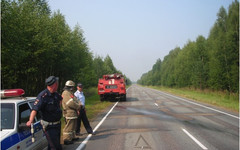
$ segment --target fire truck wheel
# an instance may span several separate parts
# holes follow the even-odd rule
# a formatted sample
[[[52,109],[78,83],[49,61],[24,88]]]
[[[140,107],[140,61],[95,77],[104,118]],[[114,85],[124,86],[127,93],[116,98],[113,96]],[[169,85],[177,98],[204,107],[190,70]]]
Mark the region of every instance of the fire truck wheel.
[[[121,101],[126,101],[126,95],[124,95],[121,97]]]
[[[104,101],[104,97],[102,95],[100,98],[101,103],[102,102]]]

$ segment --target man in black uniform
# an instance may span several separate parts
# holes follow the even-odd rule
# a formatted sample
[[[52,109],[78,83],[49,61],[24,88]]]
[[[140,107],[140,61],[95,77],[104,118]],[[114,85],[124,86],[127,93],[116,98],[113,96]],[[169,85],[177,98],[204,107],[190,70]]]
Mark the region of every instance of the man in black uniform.
[[[43,127],[44,132],[48,141],[48,150],[52,149],[61,150],[62,150],[62,147],[60,143],[61,129],[61,122],[60,120],[62,116],[61,104],[62,98],[57,92],[58,86],[58,78],[59,77],[51,76],[46,79],[46,82],[47,88],[40,93],[37,97],[34,104],[29,120],[26,124],[27,126],[31,126],[31,125],[34,121],[35,116],[37,115],[37,112],[41,112],[41,123]]]

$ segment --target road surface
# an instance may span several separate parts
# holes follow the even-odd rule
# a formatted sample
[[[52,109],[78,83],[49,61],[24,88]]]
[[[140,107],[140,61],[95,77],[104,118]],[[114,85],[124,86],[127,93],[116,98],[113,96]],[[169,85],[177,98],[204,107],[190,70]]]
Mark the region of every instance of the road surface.
[[[239,119],[238,114],[231,113],[199,103],[165,93],[152,89],[146,88],[136,85],[132,85],[127,91],[127,102],[113,102],[113,105],[104,113],[99,116],[95,121],[91,123],[93,128],[95,128],[96,135],[91,135],[85,134],[80,136],[80,140],[71,145],[65,146],[64,144],[63,149],[107,150],[138,150],[142,149],[153,150],[200,150],[204,149],[215,150],[239,150]]]

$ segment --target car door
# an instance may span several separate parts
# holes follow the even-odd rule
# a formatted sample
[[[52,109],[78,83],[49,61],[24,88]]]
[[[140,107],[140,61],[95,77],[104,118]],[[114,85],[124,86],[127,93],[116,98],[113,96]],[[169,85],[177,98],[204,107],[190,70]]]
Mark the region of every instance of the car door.
[[[22,103],[18,103],[16,108],[17,108],[16,118],[17,120],[16,129],[19,139],[19,141],[12,147],[9,149],[31,149],[32,145],[33,145],[31,141],[31,137],[30,128],[26,126],[26,123],[29,119],[29,115],[30,117],[31,110],[28,103],[26,102]]]
[[[38,112],[35,118],[34,125],[34,130],[35,144],[35,148],[43,150],[41,149],[45,149],[43,148],[47,147],[48,143],[45,135],[42,128],[42,125],[40,124],[41,116],[39,113],[40,112]],[[34,104],[35,100],[35,98],[33,101],[29,101],[29,104],[31,108],[31,110]]]
[[[36,121],[35,119],[34,126],[34,142],[32,142],[32,139],[31,128],[27,127],[26,124],[28,122],[30,115],[31,111],[30,104],[26,102],[24,103],[18,104],[18,133],[20,140],[21,141],[17,144],[20,149],[27,149],[31,150],[36,149],[42,149],[39,147],[45,146],[41,144],[45,138],[43,135],[42,129],[41,128],[40,121]],[[45,145],[46,147],[46,144]]]

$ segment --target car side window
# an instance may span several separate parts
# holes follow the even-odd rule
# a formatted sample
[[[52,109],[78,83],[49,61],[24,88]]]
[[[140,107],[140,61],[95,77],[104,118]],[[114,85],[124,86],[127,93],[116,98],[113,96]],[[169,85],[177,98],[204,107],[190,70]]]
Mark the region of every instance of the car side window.
[[[24,126],[28,121],[30,116],[31,110],[28,104],[26,103],[19,105],[19,126]]]

